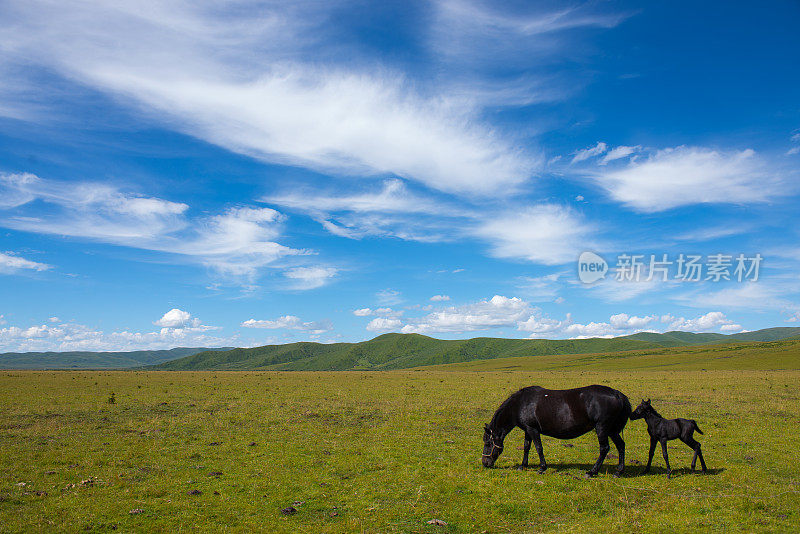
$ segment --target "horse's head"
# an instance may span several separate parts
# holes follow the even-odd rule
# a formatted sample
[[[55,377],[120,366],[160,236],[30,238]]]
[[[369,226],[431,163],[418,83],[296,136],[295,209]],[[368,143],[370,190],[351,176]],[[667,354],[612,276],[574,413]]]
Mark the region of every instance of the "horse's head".
[[[503,450],[503,436],[497,431],[492,429],[489,425],[485,425],[483,439],[484,445],[483,449],[482,462],[484,467],[491,468]]]
[[[636,409],[631,413],[630,418],[632,420],[640,419],[644,417],[646,413],[652,410],[651,403],[650,399],[642,400],[642,401]]]

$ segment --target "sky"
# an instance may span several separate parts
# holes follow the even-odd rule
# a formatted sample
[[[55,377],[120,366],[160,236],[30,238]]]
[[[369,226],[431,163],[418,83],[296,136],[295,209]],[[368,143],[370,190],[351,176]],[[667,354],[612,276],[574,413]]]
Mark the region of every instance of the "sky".
[[[362,341],[387,332],[419,333],[448,340],[481,336],[563,339],[675,330],[731,333],[777,326],[800,326],[800,33],[800,3],[776,0],[769,9],[738,2],[525,2],[431,1],[163,2],[10,0],[0,4],[0,352],[158,349],[179,346],[252,346],[299,341]]]

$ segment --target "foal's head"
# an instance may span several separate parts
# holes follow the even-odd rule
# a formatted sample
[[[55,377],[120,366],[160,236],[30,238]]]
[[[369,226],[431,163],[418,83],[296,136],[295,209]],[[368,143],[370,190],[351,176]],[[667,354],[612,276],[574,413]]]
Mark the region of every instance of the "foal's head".
[[[630,418],[632,420],[643,418],[647,413],[653,410],[650,399],[642,400],[642,401],[636,409],[631,413]]]
[[[491,468],[503,450],[503,436],[497,431],[493,431],[489,425],[485,425],[483,439],[484,445],[482,459],[483,467]]]

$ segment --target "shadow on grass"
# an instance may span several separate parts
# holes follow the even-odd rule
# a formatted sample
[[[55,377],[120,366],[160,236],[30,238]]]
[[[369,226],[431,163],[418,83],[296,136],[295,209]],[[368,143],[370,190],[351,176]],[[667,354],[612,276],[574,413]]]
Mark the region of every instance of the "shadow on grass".
[[[566,475],[575,470],[582,472],[582,476],[587,471],[593,467],[594,463],[561,463],[559,464],[548,464],[547,470],[545,474],[549,473],[562,474]],[[633,465],[627,465],[622,477],[645,476],[666,476],[667,472],[666,468],[653,466],[647,474],[643,473],[645,466]],[[673,469],[671,475],[673,478],[677,476],[690,475],[715,476],[725,471],[724,468],[707,469],[706,474],[699,470],[692,471],[689,467]],[[617,464],[604,464],[600,470],[601,474],[613,475],[617,468]],[[521,464],[498,467],[496,469],[513,470],[521,470]],[[530,464],[523,470],[537,473],[539,468],[538,464]]]

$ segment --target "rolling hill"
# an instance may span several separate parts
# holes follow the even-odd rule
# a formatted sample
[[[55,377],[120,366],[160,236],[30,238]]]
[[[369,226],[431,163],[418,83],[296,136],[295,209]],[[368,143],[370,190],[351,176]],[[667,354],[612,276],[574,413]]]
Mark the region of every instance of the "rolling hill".
[[[40,352],[6,353],[0,354],[0,369],[121,369],[153,365],[203,352],[219,350],[230,350],[230,346],[218,349],[180,347],[167,350],[136,351],[124,352],[93,352],[87,351],[65,352]]]
[[[154,366],[157,370],[250,370],[254,369],[277,370],[388,370],[515,357],[610,353],[709,344],[740,342],[770,342],[800,335],[800,328],[771,328],[759,331],[733,335],[715,334],[697,334],[684,332],[642,333],[614,338],[599,338],[564,340],[481,338],[462,340],[441,340],[417,334],[385,334],[365,342],[325,344],[306,342],[209,352],[203,352]]]

